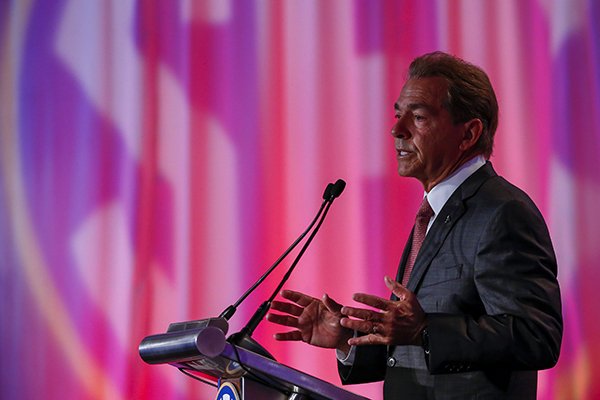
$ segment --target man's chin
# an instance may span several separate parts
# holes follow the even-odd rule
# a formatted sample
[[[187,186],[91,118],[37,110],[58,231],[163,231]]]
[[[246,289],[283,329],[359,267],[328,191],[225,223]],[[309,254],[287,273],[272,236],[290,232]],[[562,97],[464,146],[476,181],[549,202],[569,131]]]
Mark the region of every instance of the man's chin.
[[[416,177],[415,172],[413,168],[409,168],[405,166],[401,165],[398,165],[397,171],[399,176],[406,177]]]

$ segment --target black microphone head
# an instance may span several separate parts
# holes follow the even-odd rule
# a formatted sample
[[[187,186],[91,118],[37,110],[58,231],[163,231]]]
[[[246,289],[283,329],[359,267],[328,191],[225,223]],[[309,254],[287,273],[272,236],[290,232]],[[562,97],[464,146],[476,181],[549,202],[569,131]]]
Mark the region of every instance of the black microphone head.
[[[341,179],[338,179],[335,184],[334,183],[331,191],[331,195],[330,199],[331,201],[336,198],[339,197],[344,190],[346,185],[345,181]]]
[[[326,188],[324,192],[323,197],[324,200],[328,200],[331,198],[334,185],[333,183],[329,183]]]
[[[346,187],[346,183],[343,179],[338,179],[334,184],[330,183],[331,187],[331,191],[329,194],[331,195],[326,199],[330,202],[332,202],[340,196]]]

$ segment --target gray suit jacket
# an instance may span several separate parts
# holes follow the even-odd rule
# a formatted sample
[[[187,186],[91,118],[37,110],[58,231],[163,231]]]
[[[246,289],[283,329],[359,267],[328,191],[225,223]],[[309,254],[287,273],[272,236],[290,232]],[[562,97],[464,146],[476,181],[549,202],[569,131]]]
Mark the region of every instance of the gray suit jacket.
[[[562,334],[562,319],[556,260],[547,228],[539,210],[525,193],[497,175],[489,162],[471,176],[455,191],[434,221],[420,251],[407,287],[416,294],[421,305],[428,314],[428,325],[430,352],[428,357],[420,346],[399,346],[390,349],[383,346],[362,346],[358,348],[353,366],[338,365],[343,384],[384,380],[385,399],[536,399],[537,370],[553,367],[558,359]],[[409,250],[408,244],[402,257],[397,277],[402,276]],[[386,367],[386,360],[392,355],[395,367]]]

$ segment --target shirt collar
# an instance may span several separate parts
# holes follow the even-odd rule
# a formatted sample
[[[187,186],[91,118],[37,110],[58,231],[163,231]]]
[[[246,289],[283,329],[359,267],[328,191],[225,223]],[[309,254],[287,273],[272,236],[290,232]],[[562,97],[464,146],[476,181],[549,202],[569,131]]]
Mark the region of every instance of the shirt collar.
[[[424,196],[427,196],[428,201],[435,214],[431,222],[435,219],[445,204],[457,188],[470,176],[486,163],[485,159],[482,155],[478,155],[463,164],[451,175],[431,189],[429,193],[425,192]]]

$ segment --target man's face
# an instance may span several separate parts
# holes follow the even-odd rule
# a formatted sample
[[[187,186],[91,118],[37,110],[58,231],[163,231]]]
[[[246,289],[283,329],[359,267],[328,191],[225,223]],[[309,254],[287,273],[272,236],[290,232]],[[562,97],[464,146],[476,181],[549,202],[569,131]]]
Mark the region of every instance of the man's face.
[[[444,102],[447,98],[447,83],[442,77],[432,77],[428,78],[411,79],[406,82],[395,105],[395,114],[396,122],[392,129],[392,133],[397,153],[398,175],[417,178],[427,191],[451,174],[463,161],[464,151],[460,149],[465,128],[464,124],[454,124],[450,113],[444,106]]]

